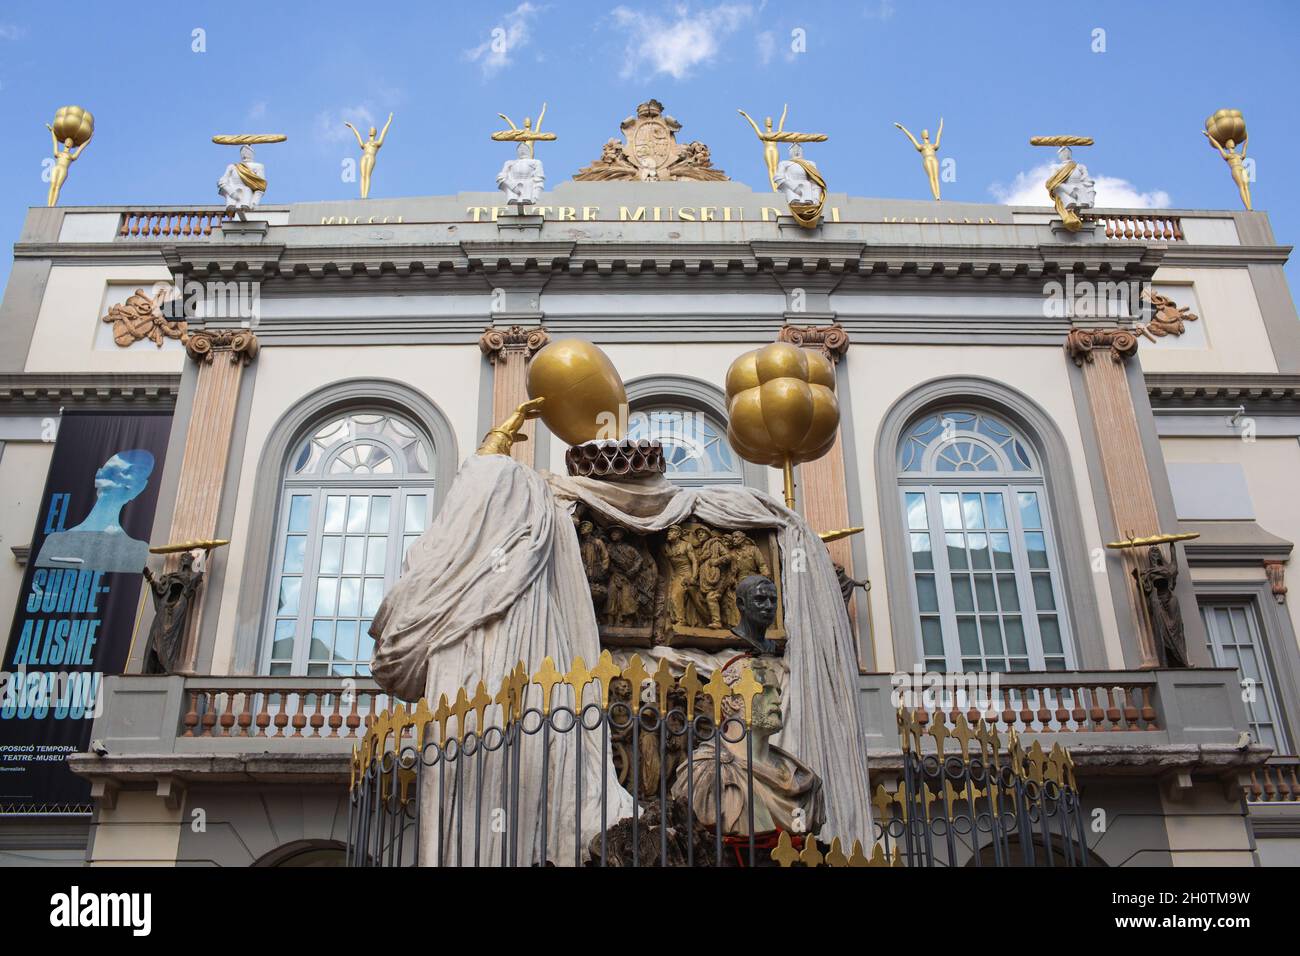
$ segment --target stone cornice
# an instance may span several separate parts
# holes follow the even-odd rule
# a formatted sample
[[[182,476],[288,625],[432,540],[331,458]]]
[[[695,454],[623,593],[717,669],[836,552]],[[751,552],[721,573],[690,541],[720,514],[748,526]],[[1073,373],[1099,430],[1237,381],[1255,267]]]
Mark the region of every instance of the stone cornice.
[[[181,377],[179,374],[111,373],[20,373],[0,375],[0,414],[57,414],[60,408],[71,405],[82,407],[156,407],[170,409],[174,407]]]
[[[1153,408],[1221,408],[1226,404],[1236,405],[1248,404],[1251,411],[1284,414],[1300,414],[1300,375],[1261,373],[1146,373],[1144,377],[1149,399]]]
[[[1170,244],[1167,248],[1163,265],[1169,266],[1241,267],[1253,264],[1285,265],[1289,260],[1293,246],[1206,245],[1184,244]]]
[[[822,275],[1033,278],[1071,273],[1088,278],[1148,278],[1162,262],[1167,247],[1139,243],[982,246],[930,244],[866,245],[861,243],[759,240],[729,243],[647,242],[484,242],[334,246],[289,246],[273,243],[202,242],[163,246],[163,255],[171,271],[197,279],[238,276],[291,278],[469,275],[545,273],[563,272],[571,276],[655,275]]]

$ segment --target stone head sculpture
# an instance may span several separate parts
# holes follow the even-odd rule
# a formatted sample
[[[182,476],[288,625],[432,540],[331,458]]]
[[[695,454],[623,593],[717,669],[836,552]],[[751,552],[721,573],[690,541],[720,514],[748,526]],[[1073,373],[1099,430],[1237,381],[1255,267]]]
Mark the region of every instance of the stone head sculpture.
[[[723,681],[729,687],[733,687],[740,681],[744,667],[749,665],[754,678],[762,687],[761,692],[752,701],[751,733],[768,737],[779,732],[783,727],[782,704],[783,700],[779,668],[774,661],[748,657],[743,657],[729,664],[723,671]],[[722,707],[724,719],[744,719],[743,701],[739,695],[734,694],[724,699]]]

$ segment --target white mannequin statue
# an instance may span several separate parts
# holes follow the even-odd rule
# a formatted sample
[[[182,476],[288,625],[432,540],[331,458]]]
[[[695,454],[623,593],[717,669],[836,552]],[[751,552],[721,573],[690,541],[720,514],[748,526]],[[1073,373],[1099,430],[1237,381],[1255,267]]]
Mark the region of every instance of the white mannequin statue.
[[[243,145],[240,150],[240,162],[229,164],[218,182],[218,192],[225,201],[227,215],[238,213],[241,219],[246,218],[244,214],[258,205],[264,194],[266,188],[265,169],[263,164],[254,161],[254,152],[251,145]]]
[[[1090,178],[1086,165],[1078,162],[1061,185],[1056,187],[1055,193],[1069,210],[1077,211],[1092,208],[1095,203],[1096,194],[1095,181]],[[1072,156],[1070,147],[1061,147],[1057,155],[1063,164],[1071,162]]]
[[[541,162],[532,157],[529,143],[520,142],[517,148],[516,154],[517,158],[506,162],[496,179],[497,185],[506,196],[508,204],[522,206],[536,203],[544,185],[544,170]]]
[[[787,203],[793,205],[815,205],[821,202],[823,197],[823,190],[809,175],[808,167],[816,169],[815,164],[803,159],[803,149],[798,143],[790,145],[788,158],[778,164],[772,180]]]

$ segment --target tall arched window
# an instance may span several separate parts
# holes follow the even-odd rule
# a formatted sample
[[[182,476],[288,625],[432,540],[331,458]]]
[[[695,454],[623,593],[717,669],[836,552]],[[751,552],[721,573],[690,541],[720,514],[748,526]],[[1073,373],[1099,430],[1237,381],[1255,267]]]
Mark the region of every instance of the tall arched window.
[[[267,612],[262,671],[273,675],[368,676],[373,643],[366,632],[385,592],[396,581],[406,548],[424,531],[432,513],[434,476],[433,448],[424,434],[409,421],[387,410],[338,412],[311,429],[292,452],[285,469],[277,518],[274,581]]]
[[[909,566],[916,605],[921,653],[927,669],[954,671],[1066,670],[1074,665],[1044,478],[1031,443],[1002,420],[983,411],[954,409],[925,414],[904,429],[897,460],[902,505],[909,541]]]
[[[707,413],[691,408],[659,405],[633,409],[628,419],[628,437],[632,439],[651,439],[661,442],[666,464],[665,478],[676,484],[690,487],[723,484],[742,484],[744,480],[740,460],[728,444],[725,425]]]

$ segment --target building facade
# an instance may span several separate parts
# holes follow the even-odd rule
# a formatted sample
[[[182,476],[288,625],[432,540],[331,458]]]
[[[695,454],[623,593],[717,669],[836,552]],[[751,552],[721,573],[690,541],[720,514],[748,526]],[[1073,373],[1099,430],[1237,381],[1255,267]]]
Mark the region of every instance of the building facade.
[[[1291,249],[1276,243],[1264,212],[1095,209],[1081,232],[1064,231],[1051,209],[828,196],[822,224],[803,229],[767,194],[734,182],[565,182],[523,215],[490,193],[264,206],[242,223],[214,208],[60,207],[29,212],[0,310],[1,609],[19,609],[60,422],[76,411],[162,411],[171,417],[148,543],[216,540],[180,640],[180,674],[144,674],[153,610],[144,581],[127,631],[105,636],[127,648],[122,674],[106,676],[91,749],[68,761],[90,790],[84,805],[0,815],[0,858],[10,863],[320,865],[340,860],[351,751],[382,694],[370,676],[369,617],[483,433],[523,399],[529,359],[549,339],[584,337],[606,350],[627,385],[632,433],[662,439],[674,482],[747,484],[781,495],[781,472],[744,462],[726,443],[725,370],[740,352],[780,339],[823,352],[834,361],[842,424],[830,453],[797,469],[798,506],[814,529],[866,528],[827,546],[849,576],[871,582],[851,598],[872,781],[891,790],[901,762],[891,689],[926,672],[997,674],[1001,725],[1072,748],[1092,825],[1088,845],[1099,865],[1257,865],[1299,861],[1300,612],[1287,595],[1287,570],[1300,519],[1289,485],[1300,464],[1300,323],[1282,271]],[[1118,540],[1198,532],[1173,550],[1189,668],[1166,668]],[[563,472],[565,444],[536,422],[513,454],[535,467]],[[188,305],[183,336],[154,295],[168,286]],[[175,557],[151,557],[156,572],[175,567]]]

